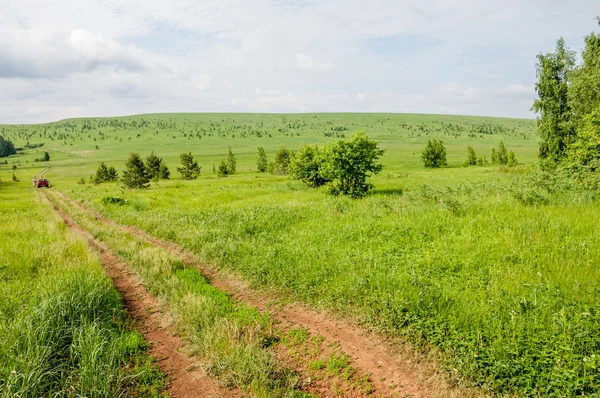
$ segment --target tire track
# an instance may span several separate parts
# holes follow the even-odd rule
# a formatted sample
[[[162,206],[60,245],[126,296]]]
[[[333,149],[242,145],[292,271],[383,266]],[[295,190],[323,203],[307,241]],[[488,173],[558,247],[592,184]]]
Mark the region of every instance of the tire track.
[[[62,192],[57,192],[66,200],[90,214],[103,223],[112,227],[118,228],[161,248],[181,259],[186,265],[196,267],[212,285],[230,294],[238,300],[268,313],[285,328],[301,326],[312,334],[324,337],[326,343],[339,344],[342,351],[351,356],[351,365],[369,375],[374,388],[373,396],[428,397],[482,397],[486,395],[476,390],[458,386],[453,386],[445,373],[439,371],[436,366],[427,361],[422,361],[412,350],[400,347],[348,321],[337,319],[327,312],[310,309],[299,303],[272,305],[277,301],[277,297],[254,290],[244,281],[232,275],[221,272],[197,259],[194,255],[176,243],[162,240],[136,227],[117,224],[84,204],[71,198]]]
[[[99,253],[101,262],[108,275],[112,280],[115,287],[122,297],[129,316],[135,321],[135,327],[150,345],[149,355],[157,359],[159,369],[165,374],[169,376],[169,384],[167,390],[173,398],[222,398],[235,397],[239,395],[238,391],[220,388],[213,379],[204,373],[193,359],[179,352],[180,348],[184,346],[183,342],[168,325],[162,314],[160,304],[143,286],[136,278],[134,273],[130,271],[127,265],[119,260],[103,243],[97,240],[86,230],[79,225],[48,196],[48,192],[43,192],[45,198],[62,218],[71,230],[85,239],[89,245]]]

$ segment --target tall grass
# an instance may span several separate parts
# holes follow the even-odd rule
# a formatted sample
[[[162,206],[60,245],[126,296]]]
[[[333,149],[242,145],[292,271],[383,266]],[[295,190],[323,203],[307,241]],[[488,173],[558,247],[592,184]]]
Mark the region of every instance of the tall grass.
[[[145,206],[97,206],[102,212],[120,222],[141,227],[158,236],[176,241],[208,261],[243,275],[257,285],[268,287],[306,302],[357,316],[364,322],[393,334],[406,336],[416,344],[438,347],[445,352],[448,366],[492,392],[530,396],[588,395],[600,390],[600,374],[596,369],[600,347],[600,311],[599,302],[600,224],[600,206],[593,194],[579,193],[564,195],[545,193],[547,201],[519,201],[519,194],[531,187],[515,185],[510,178],[496,177],[485,183],[409,187],[402,195],[374,195],[359,201],[328,196],[285,182],[271,184],[227,182],[166,186],[146,192],[127,194],[132,200]],[[102,191],[91,190],[76,193],[97,205]]]
[[[0,278],[2,282],[0,291],[0,397],[72,396],[103,397],[118,397],[134,391],[140,374],[151,372],[156,376],[146,383],[153,387],[149,395],[159,393],[164,386],[161,375],[155,373],[148,362],[134,374],[127,367],[134,357],[143,358],[146,346],[142,336],[129,327],[120,297],[102,270],[96,258],[88,252],[87,247],[64,229],[64,225],[56,220],[48,206],[36,200],[27,186],[2,185],[0,189],[0,211],[2,215],[0,250],[1,255]]]

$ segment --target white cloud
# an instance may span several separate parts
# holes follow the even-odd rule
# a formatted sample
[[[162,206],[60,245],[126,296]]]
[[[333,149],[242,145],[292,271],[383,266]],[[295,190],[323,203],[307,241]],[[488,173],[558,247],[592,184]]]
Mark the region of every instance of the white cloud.
[[[155,0],[83,0],[75,3],[65,0],[0,0],[0,123],[52,120],[71,116],[104,115],[164,111],[402,111],[480,114],[529,117],[535,78],[535,55],[542,51],[551,51],[557,38],[564,35],[571,46],[579,49],[582,37],[596,26],[593,17],[600,13],[600,4],[592,0],[567,3],[557,1],[427,0],[341,0],[319,1],[285,0],[174,0],[170,2]],[[374,52],[373,42],[380,44]]]

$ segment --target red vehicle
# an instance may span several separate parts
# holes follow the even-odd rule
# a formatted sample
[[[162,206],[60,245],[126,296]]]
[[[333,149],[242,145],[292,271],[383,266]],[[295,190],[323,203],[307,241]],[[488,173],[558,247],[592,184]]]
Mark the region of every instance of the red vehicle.
[[[46,179],[39,179],[37,182],[37,187],[39,188],[43,187],[50,188],[50,185],[48,180]]]

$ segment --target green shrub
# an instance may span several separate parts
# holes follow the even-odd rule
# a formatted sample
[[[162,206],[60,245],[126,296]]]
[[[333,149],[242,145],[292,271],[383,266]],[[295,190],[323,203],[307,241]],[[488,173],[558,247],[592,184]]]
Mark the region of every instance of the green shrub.
[[[278,174],[285,175],[287,174],[291,156],[291,152],[287,149],[285,147],[281,147],[276,153],[274,161],[272,165],[269,165],[270,172],[274,174]]]
[[[259,145],[258,149],[257,170],[262,173],[266,171],[267,171],[268,162],[267,159],[266,153],[263,147]]]
[[[316,188],[324,185],[330,181],[322,175],[320,168],[325,159],[317,145],[306,145],[301,147],[299,151],[293,154],[288,169],[290,176],[295,179],[300,180],[310,187]]]
[[[469,145],[468,147],[467,145],[467,164],[470,165],[476,165],[477,163],[477,157],[475,152],[473,148]]]
[[[429,140],[426,146],[421,155],[425,168],[438,168],[447,165],[446,156],[446,149],[443,144],[443,141],[435,139]]]
[[[201,168],[198,164],[194,159],[190,151],[187,153],[182,153],[180,156],[182,167],[178,167],[177,170],[181,175],[183,179],[188,180],[197,179],[201,172]]]
[[[124,205],[129,204],[127,200],[118,196],[106,196],[101,199],[101,203],[104,205],[113,204]]]

